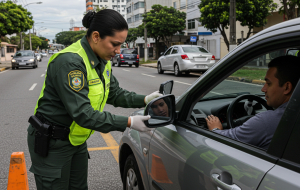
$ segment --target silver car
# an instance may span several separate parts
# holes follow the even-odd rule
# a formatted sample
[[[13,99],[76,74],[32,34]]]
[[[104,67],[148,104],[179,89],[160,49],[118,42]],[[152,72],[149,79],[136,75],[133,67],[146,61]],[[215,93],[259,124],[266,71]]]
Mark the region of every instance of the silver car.
[[[157,65],[158,73],[163,75],[164,71],[174,71],[175,76],[180,76],[184,71],[187,75],[188,74],[192,71],[196,71],[197,72],[201,71],[205,71],[215,64],[215,56],[210,53],[204,48],[202,46],[186,45],[175,45],[171,47],[166,51],[167,52],[160,54],[162,55],[158,60]]]
[[[43,52],[42,55],[42,57],[48,57],[48,54],[45,52]]]
[[[274,136],[270,140],[267,147],[262,147],[229,138],[208,130],[205,118],[209,115],[217,115],[224,129],[233,128],[239,125],[254,115],[273,108],[266,106],[265,94],[261,92],[263,80],[252,80],[241,77],[233,77],[232,75],[262,71],[266,72],[267,64],[276,55],[284,54],[291,49],[300,50],[300,17],[270,27],[256,34],[243,42],[208,70],[200,77],[180,96],[176,100],[173,94],[163,89],[165,95],[151,101],[144,110],[135,111],[132,115],[151,115],[151,118],[144,123],[153,130],[146,132],[140,132],[127,128],[124,132],[119,145],[119,167],[124,189],[167,190],[194,190],[199,189],[212,190],[223,189],[246,190],[251,189],[262,190],[269,189],[280,190],[284,189],[293,190],[300,190],[300,155],[299,150],[300,138],[300,84],[296,86],[283,115],[275,130]],[[252,107],[249,113],[249,100]],[[262,61],[257,63],[257,58]],[[247,130],[246,134],[252,135]],[[267,126],[264,130],[270,130]]]

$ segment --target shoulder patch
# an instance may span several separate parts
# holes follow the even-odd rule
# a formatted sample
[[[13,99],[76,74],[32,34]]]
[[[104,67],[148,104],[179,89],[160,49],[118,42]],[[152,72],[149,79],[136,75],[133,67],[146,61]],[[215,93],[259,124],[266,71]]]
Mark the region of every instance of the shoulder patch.
[[[77,70],[73,70],[75,71],[71,71],[68,75],[68,79],[70,88],[75,91],[78,92],[84,87],[84,75],[81,71]]]

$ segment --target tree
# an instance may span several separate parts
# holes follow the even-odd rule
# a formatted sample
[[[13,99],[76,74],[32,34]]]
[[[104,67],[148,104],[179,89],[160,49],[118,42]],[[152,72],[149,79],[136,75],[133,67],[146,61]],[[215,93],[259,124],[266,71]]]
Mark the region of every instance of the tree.
[[[185,21],[186,23],[186,13],[180,11],[175,9],[172,7],[168,8],[167,6],[162,6],[158,4],[152,6],[152,10],[151,10],[142,16],[144,17],[143,22],[146,21],[147,34],[149,34],[146,36],[152,37],[156,39],[161,38],[167,47],[170,47],[172,39],[172,36],[178,32],[181,32],[186,26]]]
[[[280,2],[282,5],[279,9],[279,13],[284,14],[288,21],[289,20],[295,18],[296,18],[296,7],[300,8],[300,0],[280,0]]]
[[[127,45],[132,42],[134,43],[134,48],[135,46],[135,41],[137,40],[138,36],[138,28],[129,28],[126,40],[125,41],[125,42]]]
[[[273,0],[237,0],[236,5],[236,20],[240,22],[242,26],[248,26],[248,29],[246,39],[250,36],[252,32],[254,27],[260,27],[265,25],[267,21],[266,17],[270,15],[276,8],[277,4],[273,3]],[[228,29],[229,24],[229,20],[230,0],[202,0],[199,6],[200,11],[201,15],[199,20],[203,26],[214,33],[219,29],[226,45],[229,51],[229,41],[226,34],[225,29]]]
[[[42,44],[42,38],[41,40],[38,36],[32,35],[31,36],[32,50],[36,50],[39,45],[39,49]],[[30,49],[30,45],[29,34],[22,33],[24,34],[22,35],[24,38],[24,47],[25,51],[27,48],[28,50]]]
[[[56,43],[62,44],[66,46],[68,46],[80,39],[86,34],[86,31],[62,31],[64,32],[60,32],[56,34]]]
[[[16,5],[10,1],[5,2],[7,3],[1,2],[0,3],[0,37],[9,34],[18,33],[22,31],[27,31],[27,30],[32,28],[34,22],[32,19],[31,13],[29,12],[20,5]]]
[[[42,43],[40,47],[40,49],[48,49],[48,41],[50,40],[44,37],[39,37],[42,41]]]

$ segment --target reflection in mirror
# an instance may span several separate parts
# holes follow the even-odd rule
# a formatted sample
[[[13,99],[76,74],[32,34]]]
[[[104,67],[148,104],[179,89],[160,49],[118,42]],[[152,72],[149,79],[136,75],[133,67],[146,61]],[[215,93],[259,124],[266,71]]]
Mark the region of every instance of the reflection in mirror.
[[[165,84],[164,87],[164,92],[163,93],[164,95],[171,94],[172,87],[172,83],[170,82],[169,82]]]
[[[151,109],[149,109],[149,115],[152,117],[148,120],[149,124],[158,124],[165,123],[169,121],[170,121],[172,112],[171,109],[171,101],[170,97],[165,97],[157,100],[151,104]]]

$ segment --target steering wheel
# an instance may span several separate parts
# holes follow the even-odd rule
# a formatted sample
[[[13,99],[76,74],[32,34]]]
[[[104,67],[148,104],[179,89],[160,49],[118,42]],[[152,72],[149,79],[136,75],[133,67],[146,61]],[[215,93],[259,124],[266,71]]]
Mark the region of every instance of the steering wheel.
[[[273,110],[273,108],[267,105],[267,101],[262,98],[258,96],[249,94],[244,94],[246,95],[242,95],[235,98],[236,99],[232,101],[227,110],[227,115],[226,113],[227,119],[227,127],[228,125],[231,129],[232,128],[237,125],[241,125],[246,121],[252,117],[254,116],[252,115],[250,115],[239,118],[234,121],[232,115],[233,117],[233,112],[236,105],[242,100],[247,99],[248,101],[252,101],[254,100],[256,101],[262,105],[268,110]]]

